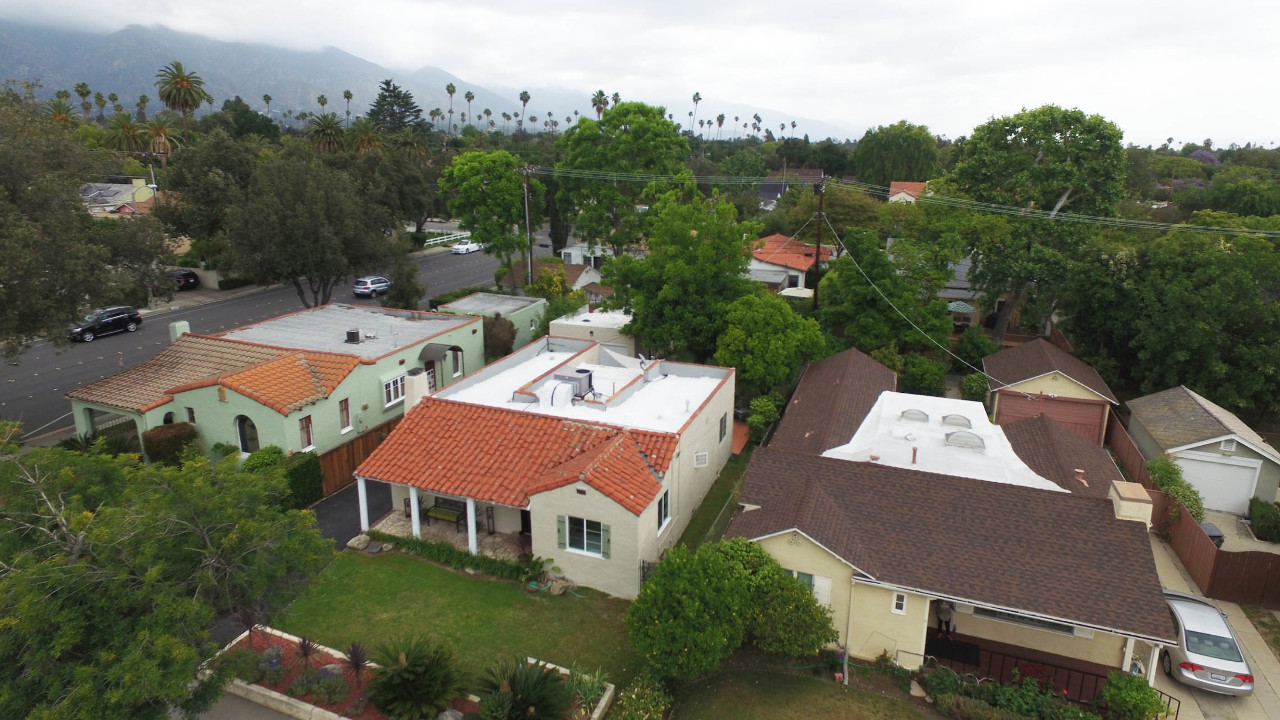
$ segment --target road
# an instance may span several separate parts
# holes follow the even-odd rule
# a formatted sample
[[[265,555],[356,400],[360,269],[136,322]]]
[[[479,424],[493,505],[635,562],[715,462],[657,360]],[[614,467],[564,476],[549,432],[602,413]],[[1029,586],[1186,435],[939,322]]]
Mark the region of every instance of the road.
[[[27,439],[71,426],[70,403],[63,395],[70,390],[143,363],[169,344],[168,323],[187,320],[193,333],[208,334],[230,329],[302,309],[302,305],[292,286],[278,286],[252,294],[176,310],[148,313],[137,333],[109,335],[86,344],[78,343],[59,351],[47,342],[38,343],[19,358],[16,366],[0,365],[0,419],[22,421]],[[437,251],[419,257],[420,278],[426,285],[430,297],[468,286],[492,285],[498,260],[483,253],[458,255]],[[343,283],[334,291],[332,302],[371,303],[370,299],[353,297],[350,283]]]

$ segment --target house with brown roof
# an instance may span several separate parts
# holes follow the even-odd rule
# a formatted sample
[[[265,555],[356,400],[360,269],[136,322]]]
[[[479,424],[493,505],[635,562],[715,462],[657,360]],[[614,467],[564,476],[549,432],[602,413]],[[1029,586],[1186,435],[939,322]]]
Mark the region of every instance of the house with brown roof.
[[[312,451],[320,455],[326,471],[326,494],[350,481],[353,468],[369,451],[352,456],[340,450],[371,432],[387,432],[403,413],[407,372],[415,368],[423,371],[427,383],[442,387],[483,366],[483,338],[480,318],[331,303],[212,335],[191,334],[186,322],[171,325],[172,343],[145,363],[68,392],[78,435],[93,435],[104,422],[132,422],[139,434],[157,426],[177,422],[192,422],[203,444],[228,443],[246,453],[271,445],[292,451]],[[347,457],[341,464],[331,458]]]
[[[1110,669],[1129,668],[1135,658],[1152,674],[1160,648],[1176,642],[1148,538],[1152,501],[1140,486],[1124,482],[1105,451],[1046,416],[1005,425],[992,424],[981,403],[893,392],[892,372],[854,350],[809,367],[767,446],[756,450],[745,477],[740,506],[726,534],[756,541],[830,608],[840,641],[853,659],[870,660],[885,652],[902,667],[916,668],[930,658],[964,672],[999,678],[1020,663],[1039,662],[1056,670],[1055,681],[1074,699],[1089,700]],[[952,627],[941,633],[937,612],[944,602],[954,609]]]
[[[457,533],[466,532],[468,550],[478,554],[484,537],[509,535],[568,580],[621,597],[636,597],[645,571],[677,540],[731,453],[734,370],[660,360],[644,361],[609,350],[599,342],[546,337],[425,398],[355,472],[361,489],[361,526],[367,530],[372,522],[363,499],[368,481],[391,483],[394,507],[405,506],[410,520],[406,533],[421,538],[424,526],[444,508],[457,513]],[[380,527],[405,527],[399,517],[388,517]],[[418,397],[417,376],[410,376],[410,397]]]
[[[1004,349],[984,358],[984,370],[991,379],[991,408],[996,422],[1001,424],[1028,417],[1047,415],[1099,445],[1104,444],[1111,407],[1119,403],[1106,383],[1093,367],[1042,338],[1037,338],[1019,346]]]
[[[1250,500],[1255,497],[1270,502],[1275,501],[1280,480],[1280,453],[1260,435],[1232,413],[1184,386],[1179,386],[1126,402],[1131,412],[1128,431],[1138,448],[1148,460],[1168,454],[1181,468],[1184,478],[1200,492],[1205,508],[1242,515],[1247,514]]]
[[[806,275],[817,263],[826,263],[831,257],[831,248],[824,247],[819,251],[812,246],[780,234],[774,234],[759,240],[748,266],[747,275],[751,279],[776,289],[804,288]]]

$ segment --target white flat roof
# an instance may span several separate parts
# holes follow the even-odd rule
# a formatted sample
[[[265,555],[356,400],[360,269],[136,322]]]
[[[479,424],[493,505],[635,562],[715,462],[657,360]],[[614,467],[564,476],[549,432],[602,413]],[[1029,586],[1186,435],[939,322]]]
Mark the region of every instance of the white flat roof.
[[[613,356],[602,351],[600,363],[570,362],[579,354],[579,350],[550,350],[545,338],[539,350],[529,354],[519,353],[488,367],[472,382],[464,381],[439,390],[438,397],[462,402],[583,421],[661,432],[677,433],[714,393],[729,372],[721,368],[673,363],[665,367],[662,360],[646,366],[648,372],[629,362],[621,363]],[[576,370],[590,370],[593,392],[583,400],[575,399],[573,384],[554,378],[557,372],[572,373]],[[596,343],[584,343],[583,348]]]
[[[979,402],[885,391],[879,397],[849,442],[824,452],[823,456],[854,461],[877,463],[895,467],[1063,492],[1061,487],[1033,472],[1015,452],[1001,428],[989,421],[984,406]]]
[[[554,320],[552,324],[567,324],[606,328],[618,330],[631,321],[631,315],[621,311],[604,311],[598,310],[592,311],[582,310],[575,314],[563,316]]]
[[[467,316],[395,310],[377,307],[332,303],[322,306],[274,318],[221,333],[219,337],[284,348],[346,354],[371,359],[380,357],[438,334],[478,320]],[[347,330],[360,330],[360,343],[347,343]]]
[[[500,314],[507,315],[536,304],[547,302],[541,298],[514,296],[492,293],[485,293],[481,292],[469,295],[439,307],[456,313],[488,315]]]

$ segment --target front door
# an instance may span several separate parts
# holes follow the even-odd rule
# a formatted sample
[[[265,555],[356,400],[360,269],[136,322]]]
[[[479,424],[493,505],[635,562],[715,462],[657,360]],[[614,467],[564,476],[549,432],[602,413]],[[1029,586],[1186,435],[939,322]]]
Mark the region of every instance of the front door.
[[[521,510],[521,534],[527,535],[531,535],[532,528],[531,521],[531,513],[527,510]]]
[[[427,362],[425,367],[428,385],[428,394],[434,394],[437,389],[435,365],[435,362]]]

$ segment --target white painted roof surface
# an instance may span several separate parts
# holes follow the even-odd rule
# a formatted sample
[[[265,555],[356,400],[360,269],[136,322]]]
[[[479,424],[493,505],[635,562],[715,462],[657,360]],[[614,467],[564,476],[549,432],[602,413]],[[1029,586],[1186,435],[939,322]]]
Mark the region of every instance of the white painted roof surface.
[[[532,297],[511,296],[494,293],[475,293],[441,306],[441,310],[446,309],[452,312],[463,314],[493,315],[499,313],[506,316],[525,308],[540,303],[546,303],[542,298]]]
[[[1034,473],[1016,454],[1001,428],[988,420],[984,406],[977,402],[885,391],[879,397],[849,442],[824,452],[825,457],[882,464],[895,467],[1061,492],[1067,492],[1056,484]],[[982,449],[949,444],[948,435],[958,432],[963,434],[952,436],[952,442],[965,443],[975,436],[981,439]],[[902,416],[907,411],[918,411],[927,415],[927,420],[917,420]],[[967,418],[970,428],[954,423]]]
[[[631,321],[631,315],[621,311],[605,311],[597,310],[593,312],[589,312],[584,309],[573,315],[567,315],[553,320],[553,326],[561,323],[613,329],[620,329]]]
[[[338,353],[373,359],[447,331],[478,320],[467,316],[389,310],[378,307],[333,303],[323,306],[274,318],[221,333],[220,337],[283,348]],[[348,330],[360,330],[360,343],[346,343]]]

